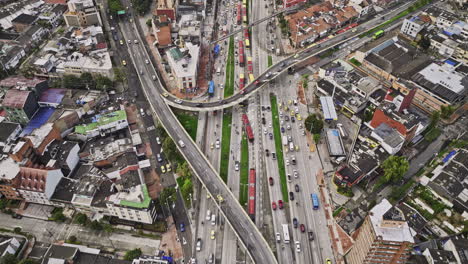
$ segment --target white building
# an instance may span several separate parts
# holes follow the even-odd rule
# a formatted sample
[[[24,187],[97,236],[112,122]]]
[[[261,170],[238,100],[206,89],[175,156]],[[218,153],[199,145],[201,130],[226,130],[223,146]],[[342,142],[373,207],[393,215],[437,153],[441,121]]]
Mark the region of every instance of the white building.
[[[75,133],[84,135],[88,137],[88,138],[95,137],[99,135],[104,135],[111,132],[117,131],[121,129],[128,127],[127,117],[125,110],[120,110],[101,115],[94,116],[92,122],[84,125],[75,126]]]
[[[112,195],[108,199],[106,205],[108,209],[110,215],[126,220],[150,224],[152,224],[156,216],[156,210],[152,201],[148,193],[147,187],[144,183],[130,188],[126,191],[122,191]]]
[[[187,89],[197,88],[197,70],[199,53],[200,47],[192,44],[193,43],[186,43],[185,48],[174,47],[166,52],[171,69],[177,83],[177,88],[183,92],[187,91]]]
[[[94,74],[100,74],[109,78],[113,79],[114,75],[113,72],[112,63],[108,52],[104,51],[105,52],[98,52],[91,54],[87,56],[79,52],[74,52],[63,62],[57,65],[57,72],[64,74],[80,75],[85,72],[88,72]]]
[[[425,27],[425,23],[416,16],[413,17],[409,19],[405,19],[401,28],[401,32],[413,38],[416,38],[418,33]]]
[[[57,186],[63,176],[61,169],[55,169],[51,170],[34,168],[25,167],[21,167],[18,176],[18,180],[17,189],[26,202],[32,203],[43,204],[51,205],[50,199],[54,193]]]

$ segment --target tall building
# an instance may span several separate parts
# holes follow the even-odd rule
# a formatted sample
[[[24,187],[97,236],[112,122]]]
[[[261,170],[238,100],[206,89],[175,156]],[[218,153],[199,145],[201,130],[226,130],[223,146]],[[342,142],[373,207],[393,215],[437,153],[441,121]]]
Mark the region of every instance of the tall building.
[[[102,26],[102,22],[99,13],[94,4],[92,0],[71,0],[67,3],[68,5],[68,11],[63,15],[66,23],[68,27],[84,27],[92,25],[98,25]]]
[[[413,38],[416,38],[418,33],[424,28],[425,24],[425,22],[418,18],[420,17],[417,16],[415,16],[409,19],[405,19],[401,28],[401,32]]]
[[[23,124],[23,125],[29,122],[33,116],[39,108],[39,106],[33,93],[29,91],[18,90],[12,89],[7,92],[3,100],[0,105],[8,112],[8,119],[12,122]]]
[[[177,86],[181,92],[190,92],[197,87],[197,69],[200,47],[191,43],[186,43],[184,48],[176,47],[170,49],[166,52],[168,59],[169,64],[171,67],[172,72],[175,77],[177,84]]]
[[[371,264],[383,263],[390,264],[405,263],[409,256],[414,242],[413,238],[412,231],[405,220],[403,214],[398,208],[393,207],[385,198],[381,203],[375,206],[369,213],[361,227],[352,235],[355,236],[355,243],[347,255],[346,258],[348,264]]]

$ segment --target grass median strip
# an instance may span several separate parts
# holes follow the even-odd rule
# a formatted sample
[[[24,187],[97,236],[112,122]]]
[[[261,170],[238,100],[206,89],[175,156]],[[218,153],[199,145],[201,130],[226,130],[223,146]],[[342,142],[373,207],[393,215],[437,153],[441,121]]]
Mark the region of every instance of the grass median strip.
[[[243,206],[247,203],[248,191],[248,185],[249,163],[249,155],[248,142],[247,138],[245,134],[242,135],[241,146],[240,171],[240,188],[239,201],[242,206]]]
[[[226,78],[224,92],[224,98],[231,97],[234,93],[234,75],[235,77],[234,69],[235,71],[234,64],[234,38],[231,36],[229,40],[228,57],[226,65]]]
[[[268,55],[268,67],[271,67],[273,64],[273,60],[271,55]]]
[[[196,136],[198,123],[198,118],[197,116],[190,113],[183,112],[179,111],[176,111],[175,114],[177,118],[180,122],[184,128],[186,130],[193,140],[196,140]]]
[[[284,202],[288,202],[288,195],[287,182],[284,162],[283,151],[282,141],[281,136],[279,119],[277,103],[277,97],[271,93],[270,97],[271,105],[271,109],[273,122],[273,128],[275,143],[276,153],[279,172],[280,178],[281,190]]]
[[[222,127],[221,150],[220,173],[220,175],[224,182],[227,183],[229,167],[229,163],[230,159],[229,159],[231,139],[232,113],[230,109],[225,109],[224,112]]]

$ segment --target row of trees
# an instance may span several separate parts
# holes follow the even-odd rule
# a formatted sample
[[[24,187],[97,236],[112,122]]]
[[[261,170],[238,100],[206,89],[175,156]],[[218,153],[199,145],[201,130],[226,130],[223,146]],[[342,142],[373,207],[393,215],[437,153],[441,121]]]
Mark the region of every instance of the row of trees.
[[[104,76],[100,75],[94,75],[90,73],[86,72],[80,75],[79,77],[74,75],[64,75],[62,79],[56,83],[52,84],[55,86],[58,86],[66,88],[75,89],[87,89],[96,90],[94,89],[101,90],[108,90],[113,88],[113,81],[108,78]]]
[[[143,15],[147,13],[151,8],[151,0],[132,0],[132,3],[135,10],[141,15]]]
[[[427,4],[431,3],[434,0],[420,0],[416,2],[407,9],[409,10],[407,11],[412,12]]]
[[[98,221],[96,220],[92,221],[88,218],[86,214],[80,213],[78,213],[75,217],[73,222],[89,228],[96,231],[104,231],[109,233],[113,231],[113,228],[111,224],[107,223],[104,221]]]
[[[38,263],[32,260],[27,259],[23,260],[20,261],[15,255],[8,253],[0,258],[0,264],[38,264]]]

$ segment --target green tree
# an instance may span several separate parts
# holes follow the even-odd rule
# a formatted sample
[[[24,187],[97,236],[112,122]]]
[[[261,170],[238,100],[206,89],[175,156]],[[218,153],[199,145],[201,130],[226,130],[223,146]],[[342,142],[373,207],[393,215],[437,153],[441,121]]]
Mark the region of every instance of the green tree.
[[[121,83],[125,82],[127,78],[126,76],[126,72],[124,71],[123,71],[122,67],[115,67],[113,68],[114,72],[115,80],[117,82],[121,82]]]
[[[124,8],[120,1],[121,0],[108,0],[108,4],[109,10],[112,14],[116,14],[118,11],[123,10],[124,10]]]
[[[191,171],[189,166],[187,162],[185,161],[177,167],[177,174],[182,177],[191,177]]]
[[[193,186],[191,178],[186,178],[182,186],[180,186],[182,195],[186,201],[188,199],[190,195],[193,191]]]
[[[16,227],[13,229],[14,233],[21,233],[21,229],[22,231],[21,227]]]
[[[440,111],[434,111],[431,116],[430,121],[430,125],[429,123],[428,130],[429,130],[435,127],[439,121],[440,119],[441,114]]]
[[[179,153],[175,144],[172,139],[173,138],[167,137],[166,137],[163,142],[162,146],[166,155],[167,158],[172,161],[176,161],[180,163],[184,161],[183,160]]]
[[[106,77],[101,75],[97,75],[95,78],[96,85],[96,89],[105,91],[113,88],[113,85],[112,80]]]
[[[407,157],[399,156],[389,156],[381,165],[381,166],[384,171],[384,173],[382,183],[393,182],[397,182],[402,179],[403,176],[409,168],[409,164],[406,158]]]
[[[364,122],[368,122],[372,120],[374,113],[375,112],[369,109],[366,109],[364,113]]]
[[[151,28],[152,26],[152,19],[149,19],[146,21],[146,25]]]
[[[452,114],[454,113],[455,109],[453,106],[449,105],[445,106],[441,106],[440,117],[443,119],[449,119]]]
[[[113,226],[111,224],[107,223],[102,223],[103,229],[104,231],[108,233],[112,233],[114,230]]]
[[[80,80],[84,88],[91,89],[95,89],[96,84],[95,82],[92,74],[88,72],[85,72],[80,75]]]
[[[159,198],[164,204],[166,200],[170,201],[175,202],[176,198],[176,191],[174,187],[166,187],[161,191],[159,195]]]
[[[101,223],[96,220],[95,220],[91,222],[90,227],[92,230],[99,231],[103,230],[103,227]]]
[[[317,117],[315,114],[312,114],[307,117],[305,121],[305,126],[308,131],[314,134],[320,134],[322,130],[324,125],[322,120],[318,118]]]
[[[0,264],[16,264],[18,263],[18,259],[13,254],[7,253],[6,255],[0,258]]]
[[[7,204],[7,200],[5,199],[0,199],[0,210],[4,210],[6,208]]]
[[[53,213],[51,218],[52,218],[53,221],[62,222],[64,222],[66,219],[65,215],[63,214],[62,210],[57,210],[57,211]]]
[[[418,43],[421,48],[425,50],[429,49],[430,45],[431,45],[430,38],[426,37],[428,36],[423,36],[419,41]]]
[[[130,261],[140,257],[142,254],[142,252],[140,248],[137,248],[126,252],[124,256],[124,260]]]
[[[81,225],[85,225],[87,223],[88,219],[87,215],[82,213],[78,213],[74,220],[74,222]]]
[[[166,138],[168,135],[166,131],[162,125],[160,124],[158,124],[155,129],[156,133],[161,137],[159,138]]]
[[[62,79],[62,87],[69,89],[84,89],[85,87],[81,81],[82,80],[78,77],[74,75],[64,75]]]

